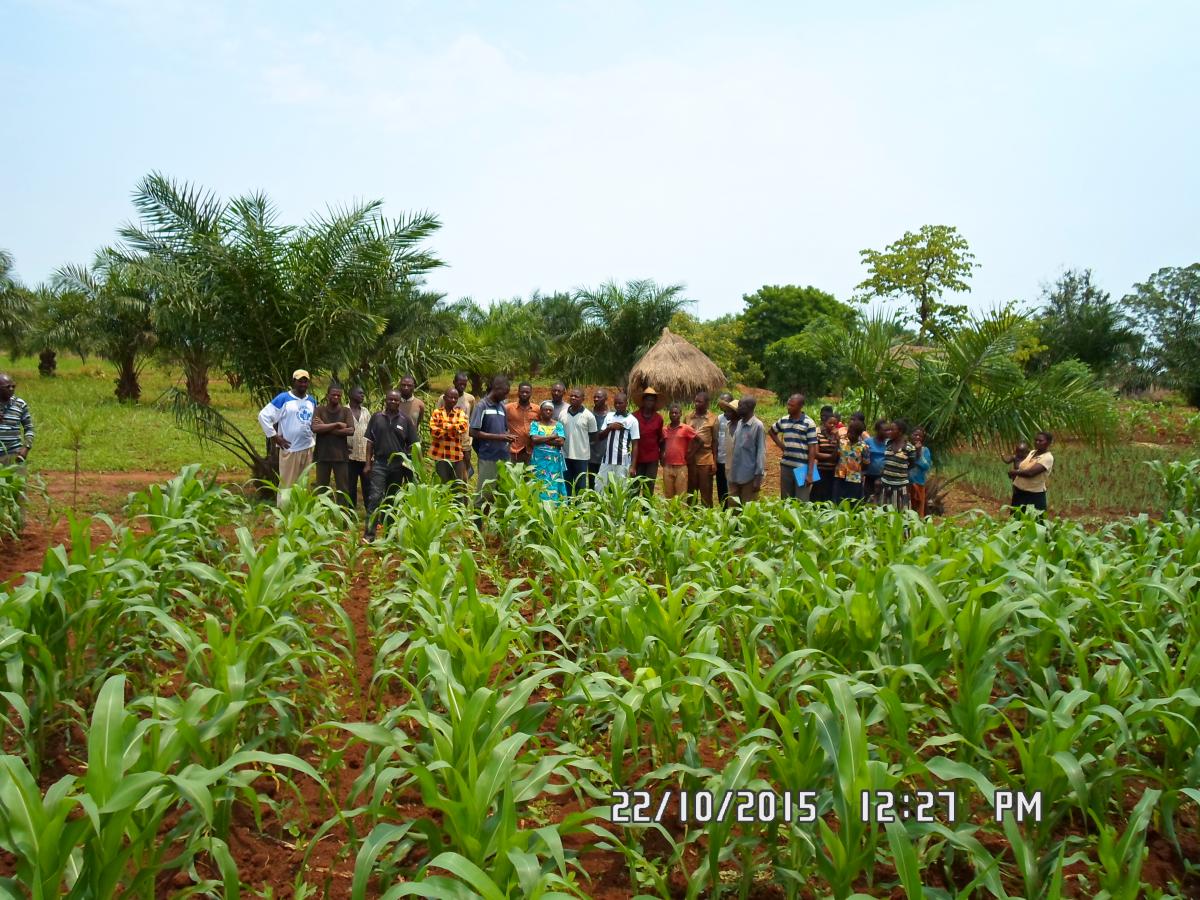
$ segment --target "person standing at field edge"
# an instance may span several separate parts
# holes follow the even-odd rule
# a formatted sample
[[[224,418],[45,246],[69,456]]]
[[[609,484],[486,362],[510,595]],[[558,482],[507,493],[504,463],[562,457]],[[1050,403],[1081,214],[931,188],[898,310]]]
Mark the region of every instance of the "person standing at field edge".
[[[806,501],[810,500],[818,445],[818,433],[816,424],[803,410],[806,400],[804,393],[794,393],[787,400],[787,416],[781,418],[771,425],[770,437],[782,452],[780,471],[780,497]]]
[[[756,400],[751,397],[743,397],[738,404],[738,421],[731,431],[731,440],[727,458],[729,490],[729,498],[743,504],[758,499],[765,473],[766,447],[766,430],[764,424],[755,414]]]
[[[646,387],[642,393],[640,408],[634,415],[638,425],[637,452],[635,458],[635,475],[641,480],[638,485],[640,491],[647,496],[653,495],[663,448],[663,418],[657,411],[657,391],[651,387]]]
[[[608,404],[608,392],[603,388],[599,388],[594,392],[592,412],[597,426],[597,431],[591,435],[591,450],[586,485],[590,489],[596,489],[597,485],[596,481],[602,464],[607,442],[606,422],[611,413]]]
[[[584,393],[582,389],[577,387],[570,390],[568,395],[569,403],[558,419],[564,427],[565,439],[564,451],[566,474],[566,483],[568,496],[575,497],[587,487],[587,474],[591,456],[593,435],[598,431],[597,423],[592,411],[586,408],[583,401]]]
[[[1031,506],[1042,513],[1047,510],[1047,480],[1054,467],[1054,458],[1049,448],[1053,438],[1049,432],[1040,430],[1034,438],[1034,451],[1015,464],[1008,474],[1013,480],[1013,489],[1011,506],[1015,508]]]
[[[348,439],[349,505],[351,509],[356,509],[358,500],[360,486],[364,507],[369,499],[369,484],[365,472],[367,459],[366,440],[366,431],[371,415],[369,410],[364,406],[365,392],[361,386],[353,386],[349,393],[349,408],[355,431]]]
[[[515,464],[530,464],[532,449],[531,436],[531,426],[539,417],[539,409],[531,404],[533,388],[530,382],[519,382],[516,401],[505,404],[505,410],[508,427],[513,439],[509,447],[510,461]]]
[[[279,448],[279,485],[281,489],[289,487],[297,481],[302,472],[311,464],[315,439],[311,426],[316,407],[315,401],[309,394],[310,375],[305,369],[297,369],[292,374],[292,386],[290,391],[281,392],[265,405],[258,415],[258,420],[265,436]]]
[[[401,393],[394,388],[386,394],[384,410],[372,416],[366,432],[368,462],[366,468],[370,486],[364,540],[368,542],[374,539],[378,523],[378,511],[389,494],[412,479],[413,474],[408,464],[413,444],[419,443],[419,433],[415,424],[401,409]]]
[[[614,398],[614,411],[605,418],[604,435],[604,450],[595,488],[601,492],[609,482],[633,477],[635,473],[635,463],[640,434],[638,418],[628,413],[628,398],[624,392],[618,392]]]
[[[709,409],[709,392],[702,390],[694,395],[694,411],[687,423],[695,433],[697,439],[689,445],[687,461],[688,477],[687,491],[691,494],[699,494],[702,504],[709,507],[713,506],[713,483],[716,465],[714,449],[718,417]]]
[[[927,475],[932,463],[931,453],[926,443],[926,433],[924,427],[919,427],[913,430],[912,441],[916,454],[913,467],[910,471],[910,497],[911,507],[921,518],[926,516],[927,497],[926,486]]]
[[[475,440],[479,466],[476,497],[476,505],[480,506],[491,498],[494,483],[498,477],[500,467],[506,465],[510,459],[510,448],[513,438],[508,426],[505,402],[510,390],[510,383],[507,375],[497,374],[492,379],[488,395],[477,403],[469,424],[471,436]]]
[[[443,483],[456,482],[459,489],[465,486],[466,470],[463,458],[462,437],[469,432],[469,422],[464,411],[458,405],[459,396],[457,390],[452,386],[443,393],[441,403],[432,410],[430,421],[431,441],[429,455],[434,461],[435,471]]]
[[[715,441],[716,447],[715,456],[716,480],[718,503],[724,507],[728,494],[727,466],[729,445],[731,438],[731,430],[737,422],[737,410],[732,404],[733,396],[728,392],[722,392],[717,399],[722,411],[717,424]]]
[[[688,455],[699,440],[698,433],[690,423],[681,423],[681,405],[677,402],[672,402],[669,408],[669,425],[664,429],[663,488],[664,497],[668,499],[677,496],[688,494],[689,478]]]
[[[425,411],[425,402],[414,395],[415,385],[415,378],[411,375],[405,375],[400,379],[399,390],[401,400],[399,409],[413,422],[419,434]]]
[[[469,423],[472,417],[477,398],[467,390],[469,378],[467,373],[461,371],[454,374],[453,385],[459,396],[457,407],[463,410]],[[474,474],[474,467],[471,460],[472,446],[472,439],[469,430],[463,437],[463,459],[465,474],[464,480],[469,480]]]
[[[332,477],[336,490],[337,503],[350,507],[349,488],[349,453],[348,438],[354,434],[354,421],[349,408],[341,403],[343,391],[340,386],[332,385],[328,390],[325,403],[316,408],[311,426],[315,437],[316,484],[318,488],[328,489]]]
[[[15,395],[16,383],[8,373],[0,373],[0,465],[24,464],[34,439],[34,425],[27,403]]]

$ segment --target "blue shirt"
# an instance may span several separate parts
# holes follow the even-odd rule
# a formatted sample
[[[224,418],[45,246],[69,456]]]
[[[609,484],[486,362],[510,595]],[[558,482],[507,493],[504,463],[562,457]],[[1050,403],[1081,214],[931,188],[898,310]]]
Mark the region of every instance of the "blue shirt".
[[[931,466],[931,454],[928,447],[922,447],[921,451],[914,463],[914,467],[910,470],[909,477],[910,483],[924,486],[927,474]]]
[[[882,474],[886,449],[887,441],[880,441],[875,436],[871,436],[866,439],[870,459],[866,471],[867,475],[878,477]]]
[[[491,434],[507,434],[509,430],[504,401],[493,401],[489,395],[478,401],[470,419],[470,429]],[[476,440],[475,445],[476,452],[480,460],[509,461],[511,457],[509,442],[494,440]]]

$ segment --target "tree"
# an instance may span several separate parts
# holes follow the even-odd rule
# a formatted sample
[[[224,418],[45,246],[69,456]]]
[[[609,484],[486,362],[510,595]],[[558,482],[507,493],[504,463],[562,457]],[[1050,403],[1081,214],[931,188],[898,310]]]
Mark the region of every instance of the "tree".
[[[857,316],[857,312],[849,305],[839,302],[833,295],[812,286],[775,285],[761,287],[758,291],[743,296],[744,309],[741,314],[742,325],[739,343],[745,354],[752,360],[762,360],[767,347],[776,341],[799,333],[820,316],[850,324]]]
[[[844,370],[841,354],[829,351],[829,335],[841,333],[846,323],[822,317],[808,324],[804,331],[781,339],[768,346],[764,358],[764,365],[768,373],[767,385],[781,401],[798,391],[812,397],[822,396],[831,392],[842,378]]]
[[[668,325],[673,315],[690,303],[683,296],[684,285],[659,285],[651,280],[634,280],[622,286],[610,281],[595,289],[582,289],[575,294],[581,308],[583,324],[569,342],[577,356],[563,362],[561,375],[576,382],[588,379],[610,384],[625,385],[629,372],[640,357],[659,339],[662,329]]]
[[[423,274],[442,263],[421,245],[441,224],[430,214],[418,213],[391,220],[382,216],[378,200],[328,212],[296,227],[283,224],[268,197],[255,193],[223,202],[198,189],[152,174],[140,184],[135,200],[142,220],[121,230],[131,258],[153,283],[155,303],[174,353],[193,353],[196,370],[219,357],[261,403],[290,381],[290,371],[301,365],[314,373],[353,370],[376,348],[389,320],[428,302],[417,291]]]
[[[465,367],[470,378],[473,392],[479,396],[486,381],[496,372],[511,376],[528,376],[552,351],[542,326],[543,322],[538,306],[515,297],[509,300],[497,300],[483,307],[468,299],[462,301],[459,307],[463,322]]]
[[[945,291],[964,292],[971,290],[967,280],[978,266],[966,240],[953,226],[925,225],[916,233],[908,232],[882,251],[863,249],[859,254],[868,269],[868,277],[856,287],[868,296],[889,297],[909,296],[915,304],[915,319],[918,323],[922,339],[936,328],[951,326],[965,318],[965,306],[941,304],[940,299]]]
[[[744,327],[744,319],[740,316],[729,314],[710,320],[701,320],[687,311],[680,311],[673,316],[669,325],[670,330],[698,348],[726,373],[729,383],[757,387],[764,386],[764,375],[760,363],[743,350],[740,342]]]
[[[1087,364],[1094,372],[1102,374],[1111,372],[1134,357],[1142,341],[1125,314],[1112,299],[1109,293],[1096,286],[1090,269],[1064,271],[1054,284],[1043,289],[1038,338],[1043,348],[1035,358],[1037,366],[1043,368],[1068,359],[1076,359]]]
[[[0,248],[0,341],[10,353],[17,355],[24,334],[27,328],[31,305],[29,294],[13,275],[14,261],[12,254]]]
[[[151,290],[138,269],[109,249],[99,251],[90,267],[70,265],[59,268],[53,278],[53,285],[65,302],[51,312],[53,319],[47,323],[46,338],[52,346],[73,345],[87,347],[112,364],[117,372],[115,395],[121,402],[136,402],[141,395],[140,372],[156,343],[151,316]]]
[[[1116,421],[1112,395],[1098,384],[1087,366],[1071,359],[1039,372],[1026,372],[1015,356],[1039,323],[1006,308],[969,321],[960,327],[937,329],[927,347],[914,347],[903,342],[901,321],[881,315],[870,317],[863,327],[824,336],[823,348],[832,355],[840,354],[850,385],[862,393],[862,407],[869,423],[879,416],[906,417],[912,425],[925,426],[938,450],[948,453],[961,446],[1032,437],[1035,431],[1045,429],[1102,442],[1110,437]]]
[[[1136,284],[1131,292],[1122,302],[1134,312],[1154,358],[1156,369],[1183,392],[1189,404],[1200,407],[1200,262],[1184,267],[1168,267],[1158,270],[1143,283]]]

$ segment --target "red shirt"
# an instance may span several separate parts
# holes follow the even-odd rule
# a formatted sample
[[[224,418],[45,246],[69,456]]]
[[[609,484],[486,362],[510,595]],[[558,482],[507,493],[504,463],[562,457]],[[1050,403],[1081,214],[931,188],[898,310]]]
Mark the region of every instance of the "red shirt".
[[[646,418],[639,409],[634,415],[639,424],[640,434],[636,463],[645,463],[658,462],[661,457],[661,444],[663,436],[663,418],[656,412]]]
[[[692,439],[697,436],[696,430],[689,425],[682,423],[678,426],[667,426],[664,430],[665,442],[664,461],[666,465],[676,466],[687,465],[686,455],[688,447]]]

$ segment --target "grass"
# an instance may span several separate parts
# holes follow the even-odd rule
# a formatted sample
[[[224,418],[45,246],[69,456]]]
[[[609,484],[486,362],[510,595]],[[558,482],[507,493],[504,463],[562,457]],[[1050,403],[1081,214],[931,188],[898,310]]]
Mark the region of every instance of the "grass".
[[[1055,466],[1049,480],[1048,501],[1055,514],[1086,515],[1162,514],[1167,505],[1167,493],[1161,481],[1145,463],[1155,460],[1187,459],[1196,456],[1195,448],[1187,445],[1118,444],[1106,449],[1072,443],[1053,446]],[[962,483],[976,492],[1003,502],[1010,500],[1012,484],[1006,473],[1008,468],[996,452],[971,450],[955,454],[942,471],[948,478],[964,472]]]
[[[148,364],[142,378],[142,402],[130,405],[118,403],[113,395],[113,373],[102,361],[90,359],[85,365],[78,358],[60,357],[57,377],[39,377],[35,357],[16,360],[0,355],[0,367],[17,381],[17,394],[29,403],[36,430],[35,448],[28,459],[31,469],[72,471],[74,461],[65,414],[73,406],[87,409],[88,421],[79,456],[83,472],[174,471],[190,463],[199,463],[208,470],[240,470],[233,457],[220,449],[200,447],[194,437],[177,427],[169,411],[158,407],[157,402],[173,385],[183,386],[180,372]],[[257,409],[245,392],[236,392],[222,379],[215,379],[209,384],[214,406],[253,437],[258,427],[255,421]]]

